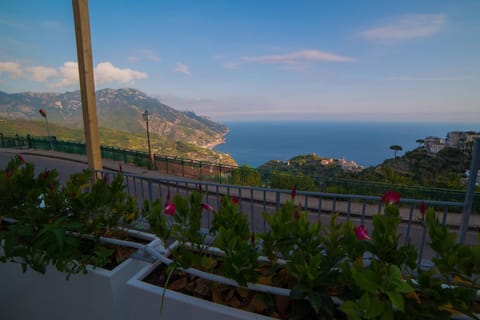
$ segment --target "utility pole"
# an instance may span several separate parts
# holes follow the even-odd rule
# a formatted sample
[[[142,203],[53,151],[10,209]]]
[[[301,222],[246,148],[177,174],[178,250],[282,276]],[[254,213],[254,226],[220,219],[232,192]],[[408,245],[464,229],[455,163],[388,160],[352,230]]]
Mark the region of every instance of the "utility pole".
[[[47,131],[48,140],[49,140],[50,151],[53,151],[52,141],[51,140],[51,136],[49,128],[48,120],[46,112],[44,109],[40,109],[39,112],[42,117],[45,118],[46,125]]]
[[[143,119],[146,121],[147,139],[148,148],[149,158],[149,165],[150,163],[149,169],[154,169],[154,160],[153,155],[151,151],[151,146],[149,132],[149,122],[150,116],[147,109],[145,112],[141,115],[143,115]]]
[[[94,75],[89,19],[88,4],[88,0],[72,0],[72,4],[74,17],[79,74],[81,97],[83,116],[84,129],[86,141],[86,148],[89,168],[95,171],[102,170],[102,163],[100,146],[99,142],[98,125],[96,107]]]

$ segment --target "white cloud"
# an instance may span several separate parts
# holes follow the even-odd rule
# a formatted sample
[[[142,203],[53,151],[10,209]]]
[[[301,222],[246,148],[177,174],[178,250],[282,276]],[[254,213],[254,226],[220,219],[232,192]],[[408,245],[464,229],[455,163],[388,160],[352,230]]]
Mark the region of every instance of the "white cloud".
[[[130,83],[134,83],[135,80],[144,79],[148,77],[146,73],[137,71],[127,68],[122,69],[114,66],[111,62],[100,62],[95,68],[95,81],[99,84],[103,84],[111,82]]]
[[[60,68],[61,80],[55,84],[54,83],[54,87],[65,87],[77,85],[79,83],[79,79],[78,66],[77,62],[73,62],[69,61],[71,62],[65,62],[63,66],[61,67]]]
[[[119,68],[108,62],[100,62],[94,69],[95,80],[96,84],[103,84],[115,82],[119,82],[123,84],[133,84],[135,80],[144,79],[148,77],[146,73],[137,71],[127,68]],[[77,62],[65,62],[63,66],[60,69],[61,80],[54,84],[54,87],[66,87],[78,85],[79,81],[79,74]]]
[[[31,80],[39,82],[45,82],[49,79],[57,76],[58,74],[57,70],[54,68],[47,67],[41,66],[34,66],[36,67],[31,67],[24,69],[30,74]]]
[[[409,14],[405,15],[399,16],[393,18],[388,22],[381,26],[360,32],[359,36],[368,40],[377,41],[394,41],[407,40],[420,37],[424,37],[432,35],[436,33],[445,25],[447,18],[445,14]]]
[[[295,64],[303,62],[327,61],[332,62],[352,62],[355,60],[349,57],[341,56],[326,52],[315,50],[303,50],[301,51],[297,51],[285,54],[273,55],[262,56],[248,57],[244,57],[240,60],[247,62],[253,62],[271,64]]]
[[[11,79],[15,79],[19,78],[22,74],[22,72],[20,64],[13,62],[0,62],[0,74],[3,73],[7,73],[8,75]]]
[[[174,72],[181,73],[186,75],[191,76],[191,72],[189,70],[189,66],[186,64],[185,64],[178,62],[176,65],[175,69],[174,67]]]
[[[271,64],[281,65],[285,67],[285,69],[292,70],[303,70],[306,65],[318,62],[355,62],[355,59],[350,57],[338,55],[332,53],[316,50],[301,50],[288,53],[273,55],[253,56],[241,57],[239,61],[236,61],[224,63],[224,67],[228,69],[237,69],[242,64],[248,63]]]

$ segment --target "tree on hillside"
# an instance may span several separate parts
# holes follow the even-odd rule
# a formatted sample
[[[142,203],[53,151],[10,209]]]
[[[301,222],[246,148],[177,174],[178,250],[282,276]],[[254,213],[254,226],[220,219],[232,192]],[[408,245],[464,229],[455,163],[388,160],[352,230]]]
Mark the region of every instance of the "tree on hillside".
[[[416,141],[419,145],[420,148],[425,142],[425,140],[423,139],[417,139]]]
[[[399,145],[394,145],[390,146],[390,149],[394,151],[394,157],[396,160],[397,156],[397,152],[399,151],[401,151],[404,149]]]

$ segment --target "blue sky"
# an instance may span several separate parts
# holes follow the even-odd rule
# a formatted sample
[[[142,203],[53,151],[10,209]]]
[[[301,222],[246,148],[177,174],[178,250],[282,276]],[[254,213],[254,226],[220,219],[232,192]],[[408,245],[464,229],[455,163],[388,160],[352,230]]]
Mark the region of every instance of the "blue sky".
[[[90,0],[89,4],[96,89],[131,87],[141,90],[180,110],[190,110],[218,121],[246,120],[319,119],[412,121],[480,121],[480,0],[331,1],[273,0],[134,1]],[[0,8],[0,90],[10,93],[28,91],[51,91],[60,92],[78,90],[74,25],[71,1],[1,0]]]

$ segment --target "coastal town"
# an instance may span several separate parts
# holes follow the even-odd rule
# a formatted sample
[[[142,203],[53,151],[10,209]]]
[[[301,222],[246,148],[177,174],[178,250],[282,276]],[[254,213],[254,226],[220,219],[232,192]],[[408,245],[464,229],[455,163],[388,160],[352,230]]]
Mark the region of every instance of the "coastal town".
[[[445,148],[452,148],[464,151],[471,150],[475,139],[480,137],[480,132],[468,131],[452,131],[447,133],[447,135],[445,139],[439,137],[431,136],[425,137],[427,138],[417,140],[420,144],[430,156],[435,156],[442,150]],[[354,160],[347,160],[344,158],[339,159],[329,158],[323,158],[314,153],[308,156],[317,161],[324,167],[336,167],[345,172],[356,173],[363,171],[365,167],[356,163]],[[284,161],[284,165],[291,166],[291,160]],[[465,177],[467,178],[469,174],[467,170]],[[480,184],[479,180],[476,184]]]
[[[426,151],[430,154],[436,154],[443,149],[447,147],[463,150],[467,150],[472,148],[474,140],[477,138],[480,138],[480,132],[468,131],[453,131],[447,133],[446,140],[439,137],[431,136],[424,138],[424,144]]]

